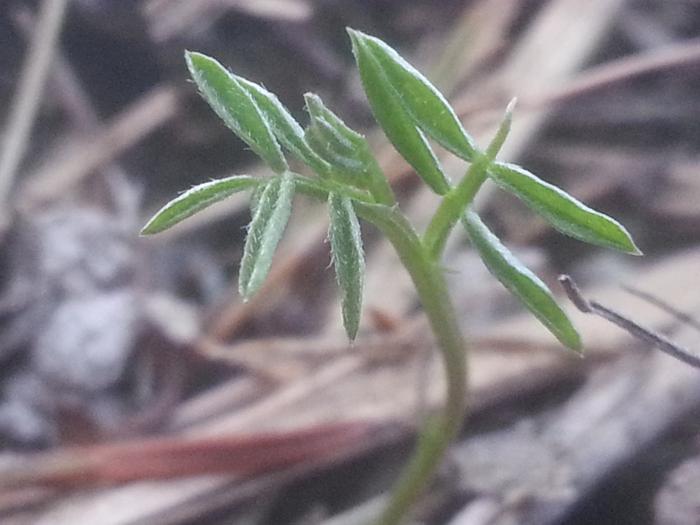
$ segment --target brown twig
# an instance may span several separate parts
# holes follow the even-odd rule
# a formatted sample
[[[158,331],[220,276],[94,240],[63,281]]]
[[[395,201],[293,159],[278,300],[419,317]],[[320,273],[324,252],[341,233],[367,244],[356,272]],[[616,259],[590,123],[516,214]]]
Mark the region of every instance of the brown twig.
[[[178,92],[172,85],[163,84],[155,87],[124,110],[93,137],[88,140],[83,139],[68,145],[45,162],[43,166],[27,180],[20,195],[21,204],[29,209],[68,191],[97,169],[108,163],[125,150],[134,145],[174,116],[178,110]]]
[[[519,111],[531,111],[546,108],[552,105],[611,87],[622,82],[655,72],[664,71],[700,63],[700,38],[695,38],[657,50],[653,50],[619,58],[581,72],[570,80],[545,90],[527,92],[520,96]],[[465,118],[477,111],[483,113],[488,106],[481,100],[476,102],[472,95],[466,95],[454,102],[455,109],[460,118]],[[501,111],[494,109],[487,114],[487,121],[496,121]],[[491,103],[497,105],[502,103],[501,97],[495,97]]]
[[[24,154],[37,110],[42,99],[41,95],[61,27],[68,0],[44,0],[41,6],[36,29],[17,87],[0,150],[0,205],[4,211],[8,209],[6,205],[16,172]]]
[[[599,90],[632,78],[651,73],[700,63],[700,38],[696,38],[655,50],[641,53],[611,61],[583,72],[566,84],[538,97],[524,97],[523,107],[533,108],[558,102]]]
[[[627,317],[608,308],[595,301],[584,298],[578,287],[569,275],[560,275],[559,280],[570,300],[581,312],[595,314],[613,323],[640,340],[650,343],[660,350],[685,363],[696,368],[700,368],[700,356],[685,348],[672,342],[663,336],[643,327]]]
[[[164,42],[194,27],[201,28],[211,25],[222,16],[234,9],[250,15],[266,19],[281,20],[300,23],[309,19],[313,11],[313,7],[305,0],[268,0],[253,2],[234,0],[177,0],[173,1],[152,0],[144,2],[142,10],[149,22],[150,30],[153,39],[158,42]]]

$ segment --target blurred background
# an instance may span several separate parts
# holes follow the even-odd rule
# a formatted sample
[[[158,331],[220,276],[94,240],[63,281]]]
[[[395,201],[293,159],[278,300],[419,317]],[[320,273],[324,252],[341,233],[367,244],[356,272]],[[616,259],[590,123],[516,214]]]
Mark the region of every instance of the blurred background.
[[[443,398],[442,370],[411,285],[390,247],[370,227],[364,230],[368,269],[361,336],[350,346],[343,333],[326,235],[324,206],[300,197],[266,286],[253,300],[243,304],[234,286],[249,212],[247,196],[237,195],[157,237],[139,238],[139,228],[160,206],[193,184],[236,173],[269,175],[256,158],[210,111],[187,78],[183,50],[209,53],[236,73],[268,87],[305,124],[302,93],[314,91],[349,124],[366,134],[406,213],[422,228],[438,202],[374,126],[352,59],[346,25],[377,36],[391,44],[443,91],[479,144],[487,144],[510,98],[518,96],[513,130],[499,158],[521,165],[625,224],[646,256],[636,258],[606,251],[560,236],[511,197],[487,185],[476,203],[491,228],[560,296],[585,340],[585,359],[569,354],[487,273],[459,230],[451,237],[445,261],[452,295],[471,345],[471,411],[464,430],[415,516],[416,523],[464,525],[509,524],[700,524],[700,374],[603,320],[577,312],[560,293],[557,275],[570,273],[584,294],[691,349],[700,349],[700,155],[700,3],[696,0],[123,0],[1,0],[0,11],[0,522],[11,524],[353,524],[371,517],[410,453],[418,424]],[[463,175],[466,165],[438,149],[453,181]]]

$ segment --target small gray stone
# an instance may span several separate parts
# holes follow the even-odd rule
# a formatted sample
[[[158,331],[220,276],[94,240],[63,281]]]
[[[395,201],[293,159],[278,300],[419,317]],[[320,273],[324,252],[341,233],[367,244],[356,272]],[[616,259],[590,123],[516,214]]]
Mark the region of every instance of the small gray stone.
[[[95,391],[111,387],[120,379],[133,348],[138,316],[138,304],[134,293],[127,288],[115,291],[104,292],[91,296],[74,298],[63,302],[50,317],[32,350],[33,365],[38,373],[52,382],[74,388]]]

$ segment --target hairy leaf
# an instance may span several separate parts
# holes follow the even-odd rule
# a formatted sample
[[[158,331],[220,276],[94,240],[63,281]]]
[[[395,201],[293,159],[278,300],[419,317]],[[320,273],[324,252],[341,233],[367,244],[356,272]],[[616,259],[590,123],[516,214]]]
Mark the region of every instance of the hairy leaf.
[[[260,184],[260,180],[246,175],[237,175],[197,185],[171,201],[155,214],[141,230],[141,235],[149,235],[161,232],[189,217],[201,210],[238,192],[251,188],[255,188]]]
[[[256,186],[250,193],[249,208],[251,217],[253,217],[259,205],[262,195],[267,187],[267,184],[261,183]]]
[[[450,189],[450,184],[437,159],[421,130],[417,128],[414,120],[402,103],[401,99],[389,80],[382,67],[366,44],[360,33],[349,30],[355,58],[358,65],[363,86],[373,114],[389,139],[399,152],[434,191],[442,196]]]
[[[374,157],[364,136],[351,129],[336,115],[326,107],[317,95],[306,93],[305,97],[306,105],[311,117],[311,123],[306,133],[310,138],[309,142],[317,149],[317,153],[344,173],[349,183],[370,191],[377,201],[386,204],[393,204],[394,198],[390,187],[382,171]]]
[[[302,161],[317,171],[327,173],[328,167],[305,141],[304,130],[292,116],[287,109],[274,94],[269,92],[261,86],[241,77],[234,77],[252,97],[278,140],[283,146],[293,153]]]
[[[203,97],[217,114],[234,133],[238,136],[277,173],[282,173],[288,169],[286,161],[269,125],[248,90],[215,59],[196,52],[186,52],[186,59],[189,70]]]
[[[581,352],[581,342],[580,337],[565,313],[559,306],[548,288],[542,281],[519,261],[515,257],[485,225],[476,213],[469,211],[463,216],[462,221],[473,245],[477,250],[481,258],[491,273],[509,290],[520,299],[523,303],[563,344],[577,352]]]
[[[338,284],[341,291],[341,298],[343,322],[348,336],[351,340],[355,339],[359,326],[363,291],[364,275],[364,256],[360,229],[351,199],[331,192],[329,198],[330,222],[329,235],[334,266]]]
[[[308,93],[304,95],[307,109],[311,117],[311,124],[318,126],[319,138],[323,139],[336,155],[341,156],[356,162],[355,155],[355,148],[366,143],[363,136],[353,130],[345,125],[340,118],[333,113],[325,106],[317,95]]]
[[[245,300],[255,294],[262,284],[269,271],[274,253],[285,229],[290,215],[295,187],[294,179],[291,173],[286,173],[270,180],[257,203],[253,217],[249,227],[244,249],[239,275],[239,291]]]
[[[330,124],[322,118],[314,118],[305,131],[305,137],[307,141],[317,154],[323,158],[335,168],[341,168],[343,175],[348,175],[347,182],[356,186],[361,185],[362,180],[357,175],[361,167],[358,161],[352,157],[352,153],[351,146],[338,141]]]
[[[364,34],[358,31],[349,30],[351,36],[363,53],[370,54],[374,58],[405,109],[418,127],[448,150],[469,161],[474,160],[476,148],[473,140],[466,132],[454,111],[443,95],[419,72],[399,55],[395,50],[378,38]]]
[[[559,188],[540,179],[520,166],[498,162],[493,164],[489,171],[489,176],[496,184],[519,197],[526,204],[542,216],[562,233],[589,243],[618,250],[635,255],[641,255],[641,251],[636,246],[630,235],[622,225],[610,217],[588,207]]]

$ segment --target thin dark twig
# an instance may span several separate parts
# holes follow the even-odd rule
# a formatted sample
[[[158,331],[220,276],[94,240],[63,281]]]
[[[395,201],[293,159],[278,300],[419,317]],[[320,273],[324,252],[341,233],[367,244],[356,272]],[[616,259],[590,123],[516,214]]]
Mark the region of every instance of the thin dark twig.
[[[574,305],[583,313],[591,313],[593,312],[591,304],[582,295],[578,287],[569,275],[560,275],[558,279],[562,285],[567,295]]]
[[[623,285],[622,288],[629,293],[646,301],[651,304],[668,313],[681,322],[700,330],[700,321],[690,315],[675,308],[671,305],[649,293],[627,285]]]
[[[580,311],[597,315],[613,323],[637,338],[653,345],[660,350],[685,363],[696,368],[700,368],[700,356],[683,347],[672,342],[663,336],[645,328],[628,318],[596,302],[585,299],[577,286],[569,275],[560,275],[559,280],[570,300]]]

